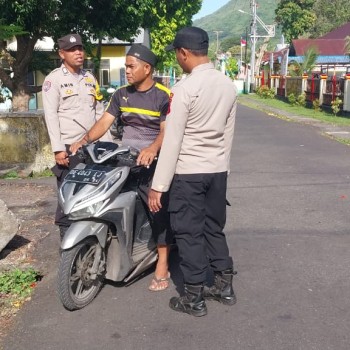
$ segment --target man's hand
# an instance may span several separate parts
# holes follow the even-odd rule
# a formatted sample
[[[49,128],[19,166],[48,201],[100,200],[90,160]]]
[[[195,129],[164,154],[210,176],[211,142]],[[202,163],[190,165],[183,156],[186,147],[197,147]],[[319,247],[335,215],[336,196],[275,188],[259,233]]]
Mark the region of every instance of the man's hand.
[[[150,146],[149,147],[142,149],[138,157],[137,161],[137,165],[141,165],[147,167],[148,167],[152,164],[153,160],[157,157],[157,151],[154,147]]]
[[[59,152],[55,152],[55,160],[57,164],[63,166],[68,167],[69,165],[69,160],[68,153],[65,151],[61,151]]]
[[[85,143],[86,145],[86,141],[83,139],[79,141],[72,144],[69,149],[73,156],[74,155],[75,155],[79,148],[80,149]]]
[[[161,201],[162,192],[154,191],[156,190],[151,189],[148,194],[148,205],[151,212],[155,213],[157,212],[162,208]]]

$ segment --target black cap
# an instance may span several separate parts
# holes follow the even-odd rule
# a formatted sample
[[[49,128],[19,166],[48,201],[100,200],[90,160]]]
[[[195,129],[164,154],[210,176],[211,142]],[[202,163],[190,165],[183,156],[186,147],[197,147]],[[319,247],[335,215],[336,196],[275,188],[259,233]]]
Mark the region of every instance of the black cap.
[[[200,28],[196,27],[186,27],[178,31],[172,44],[171,44],[166,47],[166,51],[172,50],[176,48],[183,48],[197,50],[207,49],[209,46],[209,38],[207,32]]]
[[[65,36],[58,39],[58,45],[59,49],[68,50],[73,47],[76,46],[83,46],[81,36],[78,34],[69,34]]]
[[[148,63],[152,66],[154,67],[156,65],[157,61],[157,57],[150,49],[145,46],[141,44],[133,44],[129,50],[126,55],[135,57],[143,61]]]

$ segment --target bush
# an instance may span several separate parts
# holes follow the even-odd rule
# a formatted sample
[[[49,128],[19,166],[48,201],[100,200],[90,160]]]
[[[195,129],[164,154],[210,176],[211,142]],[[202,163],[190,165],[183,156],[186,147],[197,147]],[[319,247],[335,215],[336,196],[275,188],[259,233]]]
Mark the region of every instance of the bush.
[[[297,98],[297,105],[300,106],[305,107],[306,105],[306,97],[304,93],[300,94]]]
[[[334,101],[331,102],[331,106],[334,116],[336,116],[338,112],[339,112],[341,108],[340,107],[342,103],[343,103],[341,99],[340,100],[338,96]]]
[[[1,179],[15,179],[19,178],[19,175],[17,171],[16,170],[12,170],[0,176]]]
[[[258,96],[260,96],[262,98],[269,99],[273,99],[275,96],[275,89],[269,87],[265,85],[263,85],[259,87],[256,92]]]
[[[293,106],[295,106],[297,104],[297,100],[294,94],[295,93],[290,93],[287,97],[289,103]]]
[[[313,100],[312,104],[315,112],[320,112],[321,110],[320,103],[319,99],[314,99],[316,100]]]
[[[18,298],[25,298],[29,296],[36,285],[38,278],[39,274],[35,270],[31,268],[24,270],[16,268],[14,270],[7,271],[0,273],[0,294],[14,296]]]
[[[294,93],[290,93],[287,98],[288,98],[288,102],[293,106],[300,106],[305,107],[306,105],[306,99],[305,94],[300,94],[297,98]]]

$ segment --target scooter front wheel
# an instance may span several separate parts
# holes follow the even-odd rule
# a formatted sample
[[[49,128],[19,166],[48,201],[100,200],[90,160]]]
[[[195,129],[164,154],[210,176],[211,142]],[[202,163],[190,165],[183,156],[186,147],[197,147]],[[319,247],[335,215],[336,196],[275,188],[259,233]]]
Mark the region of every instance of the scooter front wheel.
[[[71,310],[81,309],[90,303],[96,296],[102,287],[105,274],[106,260],[105,250],[101,246],[95,237],[88,237],[71,249],[62,251],[61,256],[58,273],[58,292],[60,300],[66,309]]]

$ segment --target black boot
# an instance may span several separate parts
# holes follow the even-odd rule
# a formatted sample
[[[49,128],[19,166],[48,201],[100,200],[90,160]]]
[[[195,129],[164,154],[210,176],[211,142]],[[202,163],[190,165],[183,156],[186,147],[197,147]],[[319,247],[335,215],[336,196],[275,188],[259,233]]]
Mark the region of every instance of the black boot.
[[[236,302],[236,297],[233,290],[232,282],[233,276],[237,273],[232,269],[228,269],[220,272],[215,272],[214,276],[215,280],[214,285],[210,287],[204,286],[203,297],[209,300],[215,300],[220,302],[226,305],[234,305]]]
[[[171,309],[181,312],[189,314],[193,316],[198,317],[203,316],[207,314],[207,309],[203,295],[203,285],[195,285],[185,284],[184,287],[185,291],[185,295],[180,297],[174,297],[170,299],[169,305]]]

